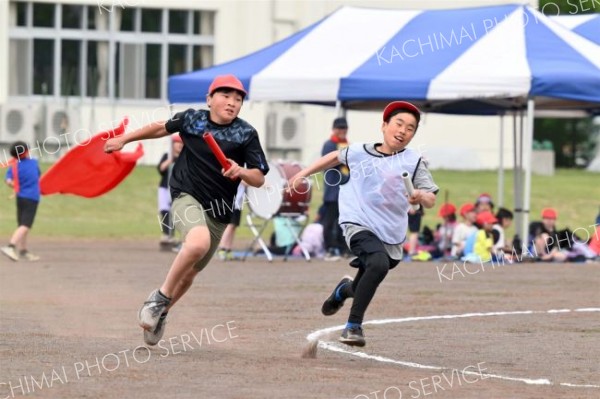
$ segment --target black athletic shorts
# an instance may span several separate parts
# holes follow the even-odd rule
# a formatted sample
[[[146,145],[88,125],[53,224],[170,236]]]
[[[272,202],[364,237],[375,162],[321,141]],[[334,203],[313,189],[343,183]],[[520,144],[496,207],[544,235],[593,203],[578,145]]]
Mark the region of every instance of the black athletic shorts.
[[[380,252],[387,253],[382,241],[373,233],[370,231],[365,230],[357,233],[352,236],[350,242],[350,249],[353,254],[357,256],[357,258],[350,262],[350,266],[359,268],[366,264],[366,258],[370,255],[376,252]],[[388,254],[388,258],[390,265],[389,269],[392,269],[398,265],[400,261],[390,258]]]
[[[25,198],[17,197],[17,220],[18,226],[25,226],[31,228],[33,224],[39,202],[29,199]]]
[[[410,233],[419,233],[421,225],[422,215],[423,215],[421,211],[420,210],[413,214],[408,214],[408,229]]]
[[[234,209],[231,215],[231,218],[229,223],[235,225],[237,228],[240,224],[241,216],[241,210],[237,209]]]

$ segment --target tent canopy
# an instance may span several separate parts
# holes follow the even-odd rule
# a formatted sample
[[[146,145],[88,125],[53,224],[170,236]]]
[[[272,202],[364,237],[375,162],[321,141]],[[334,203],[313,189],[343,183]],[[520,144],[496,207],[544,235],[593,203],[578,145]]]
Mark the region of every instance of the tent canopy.
[[[567,15],[554,16],[550,18],[555,21],[574,32],[599,45],[600,45],[600,13],[594,13],[592,14]]]
[[[416,102],[426,111],[471,114],[493,114],[506,110],[523,110],[529,98],[536,98],[536,109],[585,109],[595,113],[600,112],[600,47],[533,9],[522,5],[502,5],[496,6],[447,10],[408,11],[343,7],[322,20],[271,46],[236,60],[207,69],[169,77],[169,100],[174,103],[202,102],[212,79],[219,74],[232,73],[238,76],[249,90],[249,99],[257,101],[283,101],[330,104],[341,101],[344,107],[358,109],[381,108],[383,103],[401,98]]]

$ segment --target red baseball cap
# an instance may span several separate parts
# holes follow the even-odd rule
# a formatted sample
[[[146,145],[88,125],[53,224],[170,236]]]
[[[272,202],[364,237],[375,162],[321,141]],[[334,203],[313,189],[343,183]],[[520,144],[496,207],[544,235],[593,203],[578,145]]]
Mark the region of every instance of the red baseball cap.
[[[497,220],[495,216],[489,211],[483,211],[478,214],[476,220],[479,225],[484,225],[482,224],[487,223],[492,224],[497,222]]]
[[[182,139],[179,134],[175,134],[171,135],[171,137],[173,142],[178,142],[182,143]]]
[[[391,113],[397,110],[404,110],[414,115],[417,121],[417,125],[420,121],[421,112],[418,107],[417,107],[411,103],[403,101],[395,101],[388,104],[385,108],[383,112],[383,121],[387,121]]]
[[[227,75],[220,75],[215,78],[209,87],[208,94],[211,95],[219,88],[230,88],[238,91],[243,94],[244,99],[248,95],[241,81],[233,75],[229,74]]]
[[[541,216],[542,218],[553,219],[557,219],[557,212],[555,209],[551,208],[544,208],[542,211]]]
[[[442,217],[446,217],[456,213],[456,208],[453,204],[449,203],[444,203],[446,204],[443,204],[439,211],[438,215]]]
[[[466,203],[462,205],[460,209],[460,214],[461,216],[465,216],[467,212],[472,212],[476,209],[475,208],[474,204],[470,203]]]

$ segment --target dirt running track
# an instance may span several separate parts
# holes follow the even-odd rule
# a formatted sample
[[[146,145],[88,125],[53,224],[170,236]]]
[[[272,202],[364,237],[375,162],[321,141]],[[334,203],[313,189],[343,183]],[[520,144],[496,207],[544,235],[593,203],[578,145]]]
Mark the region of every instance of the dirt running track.
[[[528,264],[491,269],[441,282],[437,270],[440,263],[402,264],[384,281],[367,315],[367,320],[487,312],[540,311],[536,313],[482,317],[451,318],[365,326],[367,344],[362,353],[443,369],[426,369],[378,361],[319,348],[317,359],[300,358],[310,332],[344,323],[349,304],[337,315],[327,318],[320,314],[321,303],[341,276],[351,271],[345,262],[333,263],[296,261],[267,263],[259,259],[243,262],[213,262],[197,279],[187,296],[172,310],[162,346],[145,349],[135,315],[143,299],[162,281],[173,254],[159,252],[154,241],[55,241],[38,239],[30,244],[44,259],[36,263],[12,263],[3,256],[0,260],[0,397],[87,398],[296,398],[311,399],[330,398],[367,399],[376,398],[600,398],[600,387],[570,387],[561,384],[600,386],[600,315],[599,311],[548,313],[551,309],[600,308],[600,264]],[[486,377],[490,374],[521,379],[547,379],[553,385],[537,385]],[[477,371],[478,366],[484,374],[466,376],[456,370]]]

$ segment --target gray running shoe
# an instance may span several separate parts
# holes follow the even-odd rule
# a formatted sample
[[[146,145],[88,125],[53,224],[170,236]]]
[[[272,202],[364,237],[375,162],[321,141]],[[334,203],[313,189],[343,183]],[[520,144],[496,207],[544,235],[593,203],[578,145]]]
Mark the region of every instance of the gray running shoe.
[[[152,330],[144,330],[144,342],[148,345],[152,346],[157,345],[162,338],[164,334],[166,323],[167,325],[167,319],[166,321],[167,314],[163,314],[159,319],[158,323],[155,329],[151,331]]]
[[[352,346],[364,347],[366,343],[364,336],[362,327],[358,326],[359,327],[355,327],[345,328],[342,333],[340,339],[339,337],[339,341],[347,345]]]
[[[139,320],[139,324],[144,330],[155,331],[159,322],[161,316],[169,305],[171,300],[160,294],[158,289],[155,289],[149,296],[141,308],[138,315]]]

